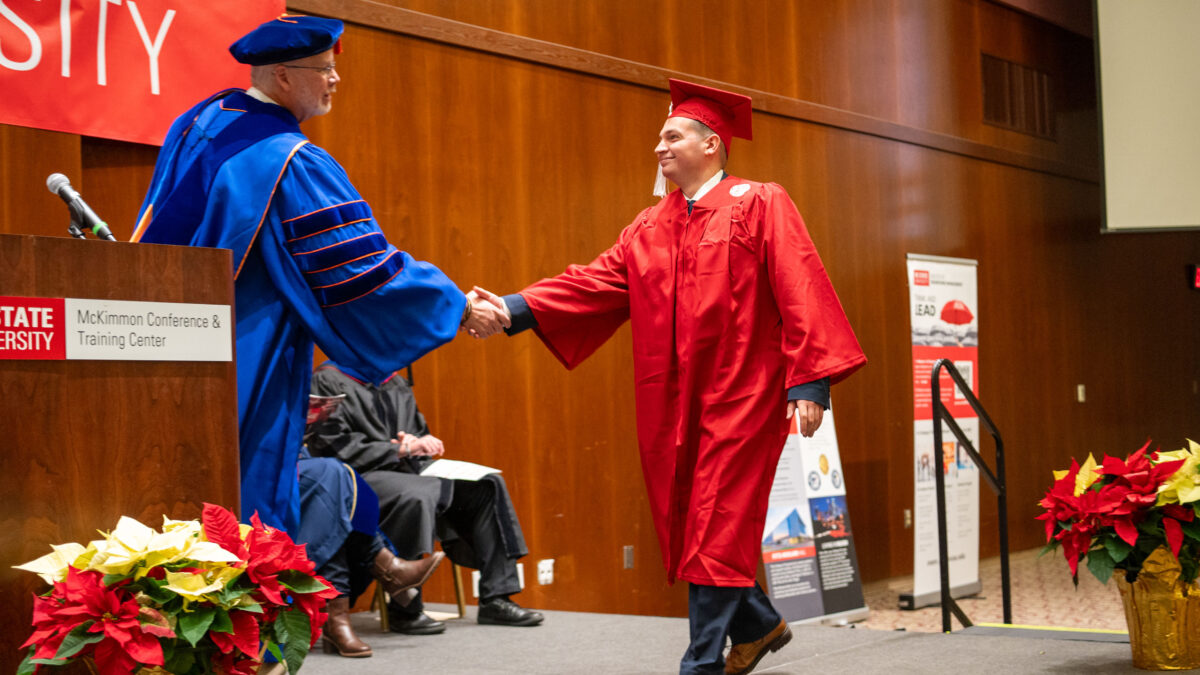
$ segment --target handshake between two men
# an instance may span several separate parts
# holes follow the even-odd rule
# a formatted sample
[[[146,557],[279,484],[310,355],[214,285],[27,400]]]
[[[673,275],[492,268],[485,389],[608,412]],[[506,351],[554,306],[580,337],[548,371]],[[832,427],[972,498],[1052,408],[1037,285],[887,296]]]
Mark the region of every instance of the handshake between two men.
[[[462,329],[474,338],[481,339],[489,337],[511,327],[511,315],[502,298],[476,285],[467,295],[468,302],[462,323]]]

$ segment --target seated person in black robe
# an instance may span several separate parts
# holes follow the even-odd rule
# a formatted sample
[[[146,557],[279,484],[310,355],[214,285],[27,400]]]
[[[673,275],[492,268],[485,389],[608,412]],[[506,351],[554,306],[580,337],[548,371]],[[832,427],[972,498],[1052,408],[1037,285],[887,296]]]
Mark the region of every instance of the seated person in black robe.
[[[374,578],[400,603],[408,603],[417,596],[419,585],[426,581],[443,557],[440,551],[423,560],[407,561],[395,555],[393,546],[379,529],[379,502],[371,488],[348,466],[333,459],[309,457],[303,450],[297,466],[301,500],[301,516],[296,541],[306,545],[308,556],[315,563],[317,573],[334,586],[340,595],[327,604],[328,617],[322,629],[322,644],[324,651],[357,658],[372,656],[372,649],[356,635],[349,621],[350,605]]]
[[[333,362],[325,362],[313,373],[312,393],[323,397],[345,394],[345,398],[329,418],[313,427],[307,443],[312,454],[340,459],[358,472],[374,490],[380,501],[380,529],[396,543],[399,556],[412,560],[432,551],[435,536],[441,540],[443,550],[456,564],[480,570],[478,622],[483,624],[533,626],[543,622],[543,614],[520,607],[510,597],[521,590],[515,562],[528,552],[504,480],[496,473],[477,481],[451,480],[419,475],[421,470],[444,452],[442,442],[431,435],[406,379],[396,374],[378,387]],[[444,632],[445,624],[426,616],[419,596],[405,607],[394,601],[388,604],[390,630],[408,634],[430,634]]]

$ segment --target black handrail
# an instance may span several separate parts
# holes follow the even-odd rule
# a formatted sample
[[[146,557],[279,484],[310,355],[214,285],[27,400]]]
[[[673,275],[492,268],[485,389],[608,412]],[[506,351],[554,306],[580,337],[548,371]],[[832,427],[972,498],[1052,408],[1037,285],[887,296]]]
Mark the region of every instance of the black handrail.
[[[998,505],[1003,616],[1005,624],[1012,624],[1007,511],[1007,498],[1003,444],[999,431],[952,362],[946,359],[939,359],[934,364],[931,377],[933,416],[933,442],[935,459],[942,456],[942,422],[944,421],[997,495]],[[943,368],[992,436],[996,446],[996,473],[992,472],[941,401],[940,373]],[[973,625],[951,596],[950,587],[944,468],[935,462],[935,477],[937,498],[942,618],[944,632],[951,632],[950,614],[952,611],[965,628]]]

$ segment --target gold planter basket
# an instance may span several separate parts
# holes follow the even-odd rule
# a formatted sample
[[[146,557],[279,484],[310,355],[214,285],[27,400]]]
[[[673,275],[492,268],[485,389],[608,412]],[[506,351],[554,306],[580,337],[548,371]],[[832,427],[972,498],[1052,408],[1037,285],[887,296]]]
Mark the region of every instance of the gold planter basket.
[[[1117,583],[1122,599],[1127,622],[1134,667],[1147,670],[1186,670],[1200,667],[1200,587],[1197,583],[1185,584],[1180,581],[1180,565],[1172,553],[1164,547],[1160,547],[1147,558],[1134,584],[1126,583],[1124,570],[1115,570],[1113,576]]]

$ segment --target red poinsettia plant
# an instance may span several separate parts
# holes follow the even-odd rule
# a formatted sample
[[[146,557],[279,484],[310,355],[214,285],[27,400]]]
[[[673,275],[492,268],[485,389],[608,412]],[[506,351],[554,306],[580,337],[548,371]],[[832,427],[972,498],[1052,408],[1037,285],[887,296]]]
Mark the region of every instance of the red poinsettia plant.
[[[1073,459],[1069,470],[1055,472],[1055,481],[1039,504],[1047,511],[1037,517],[1045,522],[1047,540],[1046,551],[1061,547],[1074,579],[1078,584],[1078,564],[1086,559],[1088,569],[1102,582],[1107,582],[1116,568],[1124,571],[1128,582],[1135,580],[1147,557],[1161,546],[1167,547],[1180,563],[1182,582],[1192,583],[1200,572],[1200,519],[1196,518],[1200,502],[1200,445],[1190,441],[1187,448],[1170,452],[1150,451],[1150,442],[1124,459],[1107,456],[1098,464],[1090,454],[1083,466]]]
[[[251,675],[257,671],[267,651],[288,664],[289,672],[295,673],[320,634],[326,601],[338,593],[317,574],[302,545],[295,544],[285,532],[263,525],[255,513],[250,525],[240,524],[228,509],[205,503],[200,522],[165,520],[161,533],[123,516],[115,530],[85,547],[76,543],[53,546],[53,552],[18,568],[36,572],[53,585],[47,593],[34,599],[33,632],[23,646],[29,649],[17,672],[26,675],[87,658],[101,675],[128,674],[144,669],[178,675]]]

